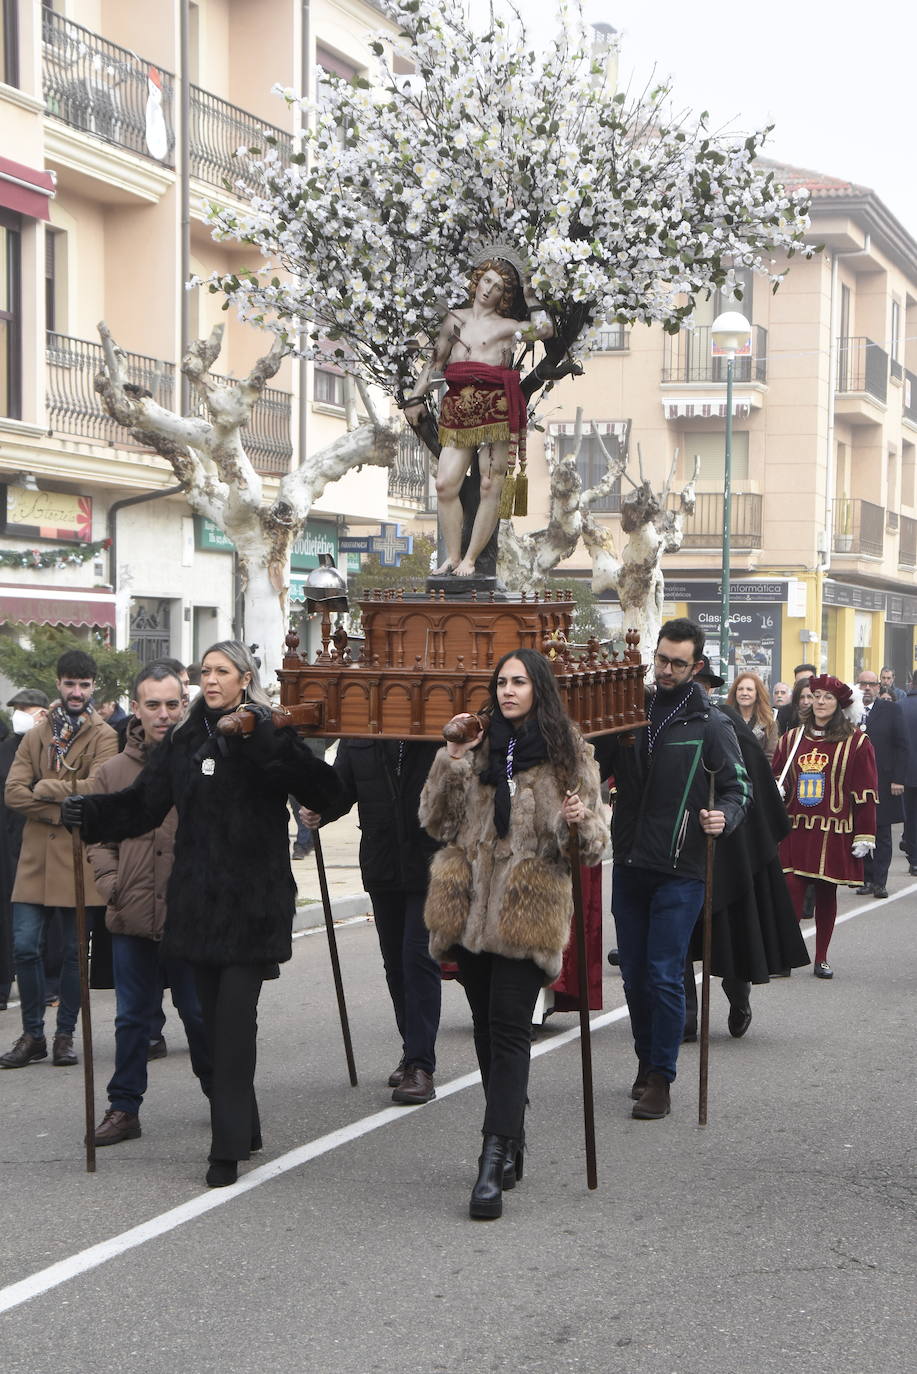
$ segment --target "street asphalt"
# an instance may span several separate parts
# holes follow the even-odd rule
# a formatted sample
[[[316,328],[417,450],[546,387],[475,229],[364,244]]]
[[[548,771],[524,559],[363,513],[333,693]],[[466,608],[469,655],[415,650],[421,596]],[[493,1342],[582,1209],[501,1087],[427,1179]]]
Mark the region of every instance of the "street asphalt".
[[[727,1035],[725,998],[713,986],[709,1125],[697,1126],[697,1045],[683,1047],[670,1118],[650,1123],[631,1120],[628,1092],[635,1065],[618,972],[605,967],[605,1012],[593,1014],[599,1188],[585,1186],[577,1017],[555,1015],[538,1034],[532,1068],[525,1177],[506,1198],[503,1220],[472,1223],[466,1213],[479,1147],[482,1100],[462,989],[446,983],[435,1102],[418,1109],[392,1108],[385,1080],[399,1053],[372,922],[361,916],[337,927],[360,1085],[349,1087],[323,930],[302,933],[279,982],[266,985],[261,1004],[258,1083],[266,1146],[228,1190],[204,1188],[209,1124],[174,1011],[168,1017],[169,1057],[152,1064],[141,1139],[99,1151],[96,1174],[84,1171],[82,1071],[38,1065],[0,1074],[3,1239],[0,1256],[0,1363],[5,1374],[79,1374],[103,1364],[144,1374],[326,1371],[330,1374],[584,1371],[613,1374],[894,1374],[915,1368],[915,927],[917,888],[897,852],[890,901],[844,896],[830,956],[837,977],[821,983],[806,969],[754,991],[751,1030],[738,1042]],[[113,994],[93,998],[97,1119],[113,1060]],[[18,1011],[0,1013],[0,1039],[10,1045],[19,1032]]]

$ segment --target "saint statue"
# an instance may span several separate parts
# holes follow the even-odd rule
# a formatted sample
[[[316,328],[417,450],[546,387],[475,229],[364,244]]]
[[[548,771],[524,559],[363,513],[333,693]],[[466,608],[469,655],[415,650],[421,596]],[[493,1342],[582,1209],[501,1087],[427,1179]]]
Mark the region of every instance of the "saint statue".
[[[506,496],[513,492],[513,471],[517,460],[524,475],[527,404],[520,387],[520,372],[512,365],[516,346],[553,337],[553,323],[534,295],[520,256],[504,244],[490,244],[478,257],[469,278],[469,305],[445,312],[432,357],[403,406],[408,422],[416,428],[426,412],[426,395],[444,378],[448,387],[439,412],[439,440],[441,447],[436,476],[438,516],[446,557],[433,576],[470,577],[501,516],[510,517]],[[480,495],[466,547],[462,549],[463,511],[460,493],[466,475],[476,455],[480,472]]]

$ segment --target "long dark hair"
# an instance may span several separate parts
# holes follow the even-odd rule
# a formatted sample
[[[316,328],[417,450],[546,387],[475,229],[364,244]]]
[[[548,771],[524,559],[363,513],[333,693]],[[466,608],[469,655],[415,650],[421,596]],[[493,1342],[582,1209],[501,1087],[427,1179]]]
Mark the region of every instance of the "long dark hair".
[[[568,790],[575,790],[579,782],[577,739],[578,731],[564,711],[552,670],[544,654],[529,648],[518,648],[504,654],[495,666],[489,685],[489,706],[493,713],[502,715],[497,700],[496,687],[498,678],[505,664],[513,658],[522,663],[533,686],[533,703],[531,715],[546,744],[549,761]]]

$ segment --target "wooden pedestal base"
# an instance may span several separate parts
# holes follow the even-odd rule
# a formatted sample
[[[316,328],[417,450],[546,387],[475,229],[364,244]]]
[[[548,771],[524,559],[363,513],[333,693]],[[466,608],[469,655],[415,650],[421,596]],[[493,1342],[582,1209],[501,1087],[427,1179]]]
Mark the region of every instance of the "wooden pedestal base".
[[[351,662],[344,634],[331,636],[329,615],[323,621],[322,648],[310,665],[297,652],[299,637],[290,633],[281,672],[281,702],[303,732],[327,737],[372,736],[413,739],[440,739],[443,725],[456,713],[479,711],[488,701],[487,689],[495,665],[505,653],[524,646],[547,654],[566,711],[587,736],[630,729],[643,723],[643,669],[637,649],[638,635],[628,631],[623,658],[602,653],[597,640],[591,640],[582,656],[574,658],[569,641],[573,608],[572,596],[563,594],[505,600],[478,600],[473,591],[467,599],[377,591],[360,605],[366,642],[359,660]]]

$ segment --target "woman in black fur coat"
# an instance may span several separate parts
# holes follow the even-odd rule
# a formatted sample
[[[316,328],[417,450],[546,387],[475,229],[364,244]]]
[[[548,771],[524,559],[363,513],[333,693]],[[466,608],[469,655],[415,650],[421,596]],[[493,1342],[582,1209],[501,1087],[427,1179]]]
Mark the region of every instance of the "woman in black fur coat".
[[[131,787],[113,794],[69,798],[61,810],[64,824],[81,825],[86,842],[117,842],[156,829],[174,804],[178,814],[174,864],[168,890],[163,951],[193,964],[214,1064],[211,1104],[212,1145],[206,1183],[215,1187],[236,1182],[238,1162],[261,1147],[260,1121],[253,1088],[256,1056],[257,1005],[263,979],[279,977],[278,963],[289,960],[296,891],[289,860],[287,803],[290,794],[315,811],[330,809],[341,789],[333,768],[315,758],[290,727],[275,727],[254,660],[245,645],[225,640],[211,647],[202,658],[201,691],[184,721],[170,732]],[[226,735],[216,728],[219,719],[241,708],[256,715],[251,733]]]

